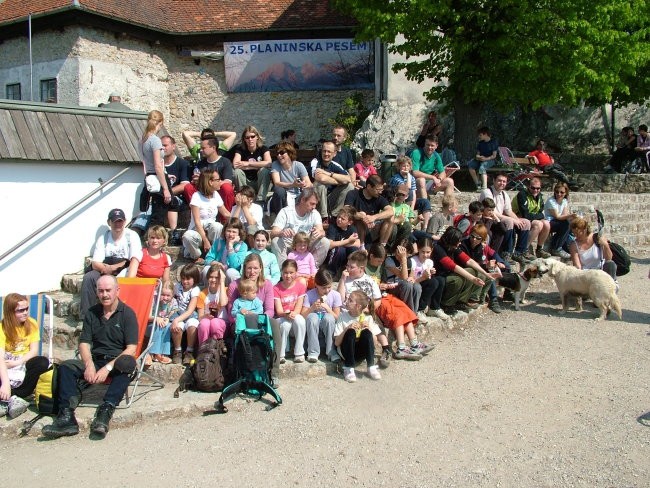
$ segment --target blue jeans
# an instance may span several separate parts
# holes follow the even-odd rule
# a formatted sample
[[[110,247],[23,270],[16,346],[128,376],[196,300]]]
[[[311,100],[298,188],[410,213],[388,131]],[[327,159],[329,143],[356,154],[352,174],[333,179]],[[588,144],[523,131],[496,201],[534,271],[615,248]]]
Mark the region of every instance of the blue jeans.
[[[468,162],[468,168],[470,169],[477,170],[479,174],[486,174],[488,169],[492,167],[496,164],[496,160],[492,159],[487,161],[478,161],[473,159]]]

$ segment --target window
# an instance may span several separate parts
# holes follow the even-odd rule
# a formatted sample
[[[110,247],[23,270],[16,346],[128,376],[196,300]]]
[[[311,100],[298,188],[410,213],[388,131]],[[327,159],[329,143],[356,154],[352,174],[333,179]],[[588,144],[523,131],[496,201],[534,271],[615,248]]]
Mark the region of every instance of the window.
[[[46,79],[40,81],[40,98],[42,102],[57,103],[57,79]]]
[[[6,99],[13,100],[21,100],[21,87],[20,83],[17,83],[13,84],[7,84],[6,87]]]

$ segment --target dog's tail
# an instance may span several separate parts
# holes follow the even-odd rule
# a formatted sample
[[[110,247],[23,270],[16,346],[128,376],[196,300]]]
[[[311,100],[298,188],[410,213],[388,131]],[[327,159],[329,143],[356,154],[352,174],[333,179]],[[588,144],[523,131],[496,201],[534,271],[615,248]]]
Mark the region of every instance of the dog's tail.
[[[620,321],[622,318],[622,310],[620,300],[618,296],[619,295],[613,294],[610,300],[610,302],[609,307],[616,312]]]

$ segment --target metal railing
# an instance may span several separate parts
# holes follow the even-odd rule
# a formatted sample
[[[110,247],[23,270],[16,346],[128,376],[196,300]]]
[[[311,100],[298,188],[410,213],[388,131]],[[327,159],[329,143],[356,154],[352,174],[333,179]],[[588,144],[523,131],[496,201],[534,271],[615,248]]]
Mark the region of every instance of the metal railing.
[[[99,178],[101,185],[64,210],[59,214],[50,220],[42,226],[23,239],[0,256],[0,261],[1,261],[28,242],[32,239],[71,211],[75,209],[95,194],[99,192],[108,185],[132,168],[129,166],[120,171],[120,172],[104,182]]]

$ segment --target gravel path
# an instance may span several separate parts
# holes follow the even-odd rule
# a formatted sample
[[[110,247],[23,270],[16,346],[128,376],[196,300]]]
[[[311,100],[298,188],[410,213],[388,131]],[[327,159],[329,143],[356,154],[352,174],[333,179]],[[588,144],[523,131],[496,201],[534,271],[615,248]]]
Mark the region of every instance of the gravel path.
[[[559,298],[549,280],[530,288],[529,303],[520,314],[511,310],[498,316],[486,311],[463,330],[445,334],[430,355],[418,363],[393,362],[380,383],[363,377],[353,386],[336,377],[284,381],[280,389],[285,405],[267,413],[262,403],[235,399],[226,415],[206,415],[111,431],[103,442],[90,442],[86,434],[61,440],[4,439],[0,451],[0,462],[14,485],[32,486],[46,484],[50,487],[155,485],[160,487],[213,486],[389,486],[555,487],[560,486],[650,486],[650,422],[640,418],[650,410],[650,305],[647,295],[648,259],[621,280],[624,321],[593,322],[596,312],[588,302],[583,313],[558,316]]]

